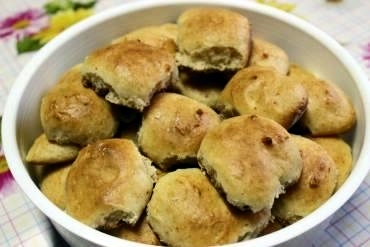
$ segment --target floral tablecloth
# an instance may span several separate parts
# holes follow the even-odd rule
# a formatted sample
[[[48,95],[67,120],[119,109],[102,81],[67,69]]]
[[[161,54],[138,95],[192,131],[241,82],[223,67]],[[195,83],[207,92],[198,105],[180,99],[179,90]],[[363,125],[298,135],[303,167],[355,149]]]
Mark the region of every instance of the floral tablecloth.
[[[2,0],[0,10],[0,116],[3,111],[8,93],[15,79],[29,59],[45,44],[65,29],[82,19],[113,6],[125,3],[129,0],[16,0],[8,1]],[[315,25],[329,34],[348,50],[370,77],[370,0],[250,0],[244,0],[266,4],[300,17]],[[6,161],[0,149],[0,246],[67,246],[44,215],[33,205],[25,194],[19,189],[7,167]],[[283,246],[370,246],[370,174],[365,181],[349,201],[330,219],[306,234],[287,243]]]

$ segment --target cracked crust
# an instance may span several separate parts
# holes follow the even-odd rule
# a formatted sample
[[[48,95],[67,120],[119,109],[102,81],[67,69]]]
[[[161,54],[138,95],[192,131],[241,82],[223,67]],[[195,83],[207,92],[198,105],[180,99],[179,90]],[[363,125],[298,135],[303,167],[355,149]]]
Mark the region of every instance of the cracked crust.
[[[148,45],[139,41],[133,40],[109,45],[96,50],[86,57],[81,69],[83,78],[84,85],[88,87],[92,87],[98,94],[102,95],[110,102],[132,108],[142,112],[146,106],[148,106],[153,95],[158,92],[167,88],[173,80],[177,80],[178,74],[174,56],[169,51]]]
[[[297,183],[286,189],[286,193],[277,198],[272,209],[273,215],[281,222],[287,224],[291,224],[306,216],[322,205],[326,201],[331,197],[335,190],[337,183],[337,169],[333,160],[325,149],[317,143],[307,138],[297,135],[292,135],[292,139],[299,149],[302,155],[303,163],[302,173]]]
[[[136,223],[150,198],[153,187],[155,169],[149,165],[150,161],[141,155],[134,143],[129,139],[107,139],[96,142],[87,146],[81,150],[77,158],[72,165],[67,180],[66,188],[67,194],[67,199],[66,212],[70,215],[82,222],[94,228],[110,229],[118,226],[122,221],[133,225]]]
[[[177,62],[181,66],[187,67],[197,71],[214,70],[218,71],[233,70],[237,70],[243,68],[247,63],[250,55],[251,45],[251,28],[248,19],[236,12],[219,8],[201,7],[199,8],[193,8],[182,13],[177,20],[178,26],[178,38],[177,40],[179,51],[176,55]]]
[[[93,90],[86,88],[82,85],[82,77],[80,72],[81,64],[78,64],[67,71],[60,79],[42,98],[40,109],[40,116],[43,129],[48,140],[60,144],[75,144],[80,146],[84,146],[98,140],[113,137],[117,130],[119,124],[112,105],[97,95]]]
[[[218,193],[203,173],[197,168],[189,168],[187,169],[180,169],[169,173],[160,178],[155,188],[147,209],[148,221],[154,232],[156,232],[162,242],[166,243],[171,246],[193,247],[194,246],[212,246],[235,242],[256,237],[267,224],[270,217],[270,210],[266,209],[256,213],[239,211],[228,204]]]
[[[238,71],[230,80],[223,90],[220,96],[220,102],[223,106],[223,115],[231,115],[228,113],[234,111],[238,114],[254,114],[270,118],[277,122],[287,129],[291,127],[294,123],[300,119],[306,110],[309,100],[307,91],[300,83],[278,72],[274,69],[269,67],[255,66],[251,66]]]
[[[297,123],[297,127],[311,135],[316,137],[342,134],[347,132],[355,126],[356,122],[356,112],[351,102],[348,97],[342,89],[334,83],[330,81],[322,79],[311,73],[304,68],[293,64],[290,66],[289,77],[299,82],[307,89],[309,100],[306,111]]]
[[[299,178],[302,168],[302,159],[298,149],[291,139],[289,134],[281,125],[270,119],[254,115],[243,115],[222,121],[218,126],[207,132],[202,141],[198,154],[198,161],[201,168],[206,172],[216,188],[223,192],[230,203],[243,210],[249,209],[256,212],[265,208],[271,208],[275,198],[284,191],[285,187],[296,182]]]
[[[219,124],[220,119],[216,112],[209,107],[203,104],[185,96],[173,93],[162,93],[155,96],[152,103],[144,114],[141,129],[140,127],[138,142],[141,149],[150,159],[162,169],[167,170],[173,166],[182,163],[196,163],[197,152],[201,141],[207,131]]]

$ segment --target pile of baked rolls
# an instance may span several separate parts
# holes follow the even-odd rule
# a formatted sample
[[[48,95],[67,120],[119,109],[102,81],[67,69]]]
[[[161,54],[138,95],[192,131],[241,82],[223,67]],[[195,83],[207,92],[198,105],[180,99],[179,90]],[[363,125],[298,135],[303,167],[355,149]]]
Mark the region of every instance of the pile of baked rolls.
[[[112,235],[134,241],[156,245],[181,246],[200,246],[219,245],[250,239],[287,226],[308,215],[326,201],[341,185],[351,171],[352,163],[351,148],[341,136],[354,128],[356,117],[353,106],[345,94],[336,84],[318,77],[312,72],[290,62],[286,51],[255,33],[247,17],[228,9],[201,7],[185,10],[174,23],[144,27],[127,33],[87,55],[85,59],[68,70],[41,99],[40,114],[43,132],[34,142],[27,154],[26,162],[39,168],[40,188],[49,199],[68,214],[83,223]]]

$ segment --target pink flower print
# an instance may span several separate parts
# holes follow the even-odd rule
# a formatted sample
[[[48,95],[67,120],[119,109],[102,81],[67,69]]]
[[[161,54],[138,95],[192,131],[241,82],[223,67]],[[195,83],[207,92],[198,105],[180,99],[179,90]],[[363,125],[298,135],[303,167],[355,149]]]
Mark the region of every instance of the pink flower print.
[[[364,62],[367,62],[367,67],[370,67],[370,43],[369,43],[365,45],[364,48],[364,54],[362,58],[366,61]]]
[[[4,156],[2,155],[0,155],[0,198],[3,196],[11,195],[11,194],[15,193],[18,188],[14,179],[8,167]]]
[[[0,199],[4,194],[5,196],[14,192],[16,188],[15,184],[16,184],[14,179],[8,167],[7,162],[5,158],[1,142],[1,134],[0,137]],[[1,123],[2,118],[0,116],[0,125]]]
[[[49,18],[48,17],[43,10],[37,9],[30,9],[6,18],[0,21],[0,38],[14,37],[18,40],[36,33],[42,29],[47,27]]]

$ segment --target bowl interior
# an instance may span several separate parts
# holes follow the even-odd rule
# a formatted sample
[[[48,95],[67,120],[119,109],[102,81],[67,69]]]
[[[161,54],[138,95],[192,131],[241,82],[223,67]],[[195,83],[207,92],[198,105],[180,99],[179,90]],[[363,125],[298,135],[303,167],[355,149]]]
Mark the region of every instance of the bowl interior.
[[[370,102],[364,102],[370,98],[366,95],[365,84],[367,79],[361,72],[351,57],[334,41],[317,29],[295,17],[271,8],[241,1],[205,1],[160,1],[152,3],[148,1],[132,3],[98,14],[82,22],[67,30],[57,38],[44,47],[25,68],[12,88],[5,111],[2,128],[4,149],[11,170],[15,178],[23,190],[40,209],[55,222],[75,234],[82,236],[92,242],[104,246],[122,246],[127,243],[96,231],[87,227],[67,216],[55,206],[46,200],[35,184],[35,176],[29,176],[29,171],[23,162],[25,155],[35,138],[42,132],[39,113],[40,99],[51,86],[56,83],[61,74],[76,64],[82,62],[85,56],[95,49],[109,43],[112,39],[141,26],[161,24],[167,22],[174,22],[181,12],[188,8],[203,5],[211,5],[229,8],[247,16],[252,24],[254,34],[263,37],[280,46],[288,53],[291,62],[299,64],[314,72],[320,77],[333,81],[341,87],[351,99],[356,110],[358,123],[355,129],[348,135],[348,139],[353,149],[353,157],[356,164],[350,177],[338,192],[316,212],[299,222],[279,231],[257,239],[249,241],[251,246],[267,246],[283,242],[300,234],[318,224],[330,215],[343,204],[358,187],[368,171],[362,150],[367,146],[368,135],[366,129],[368,122],[366,114],[370,109],[365,109]]]

